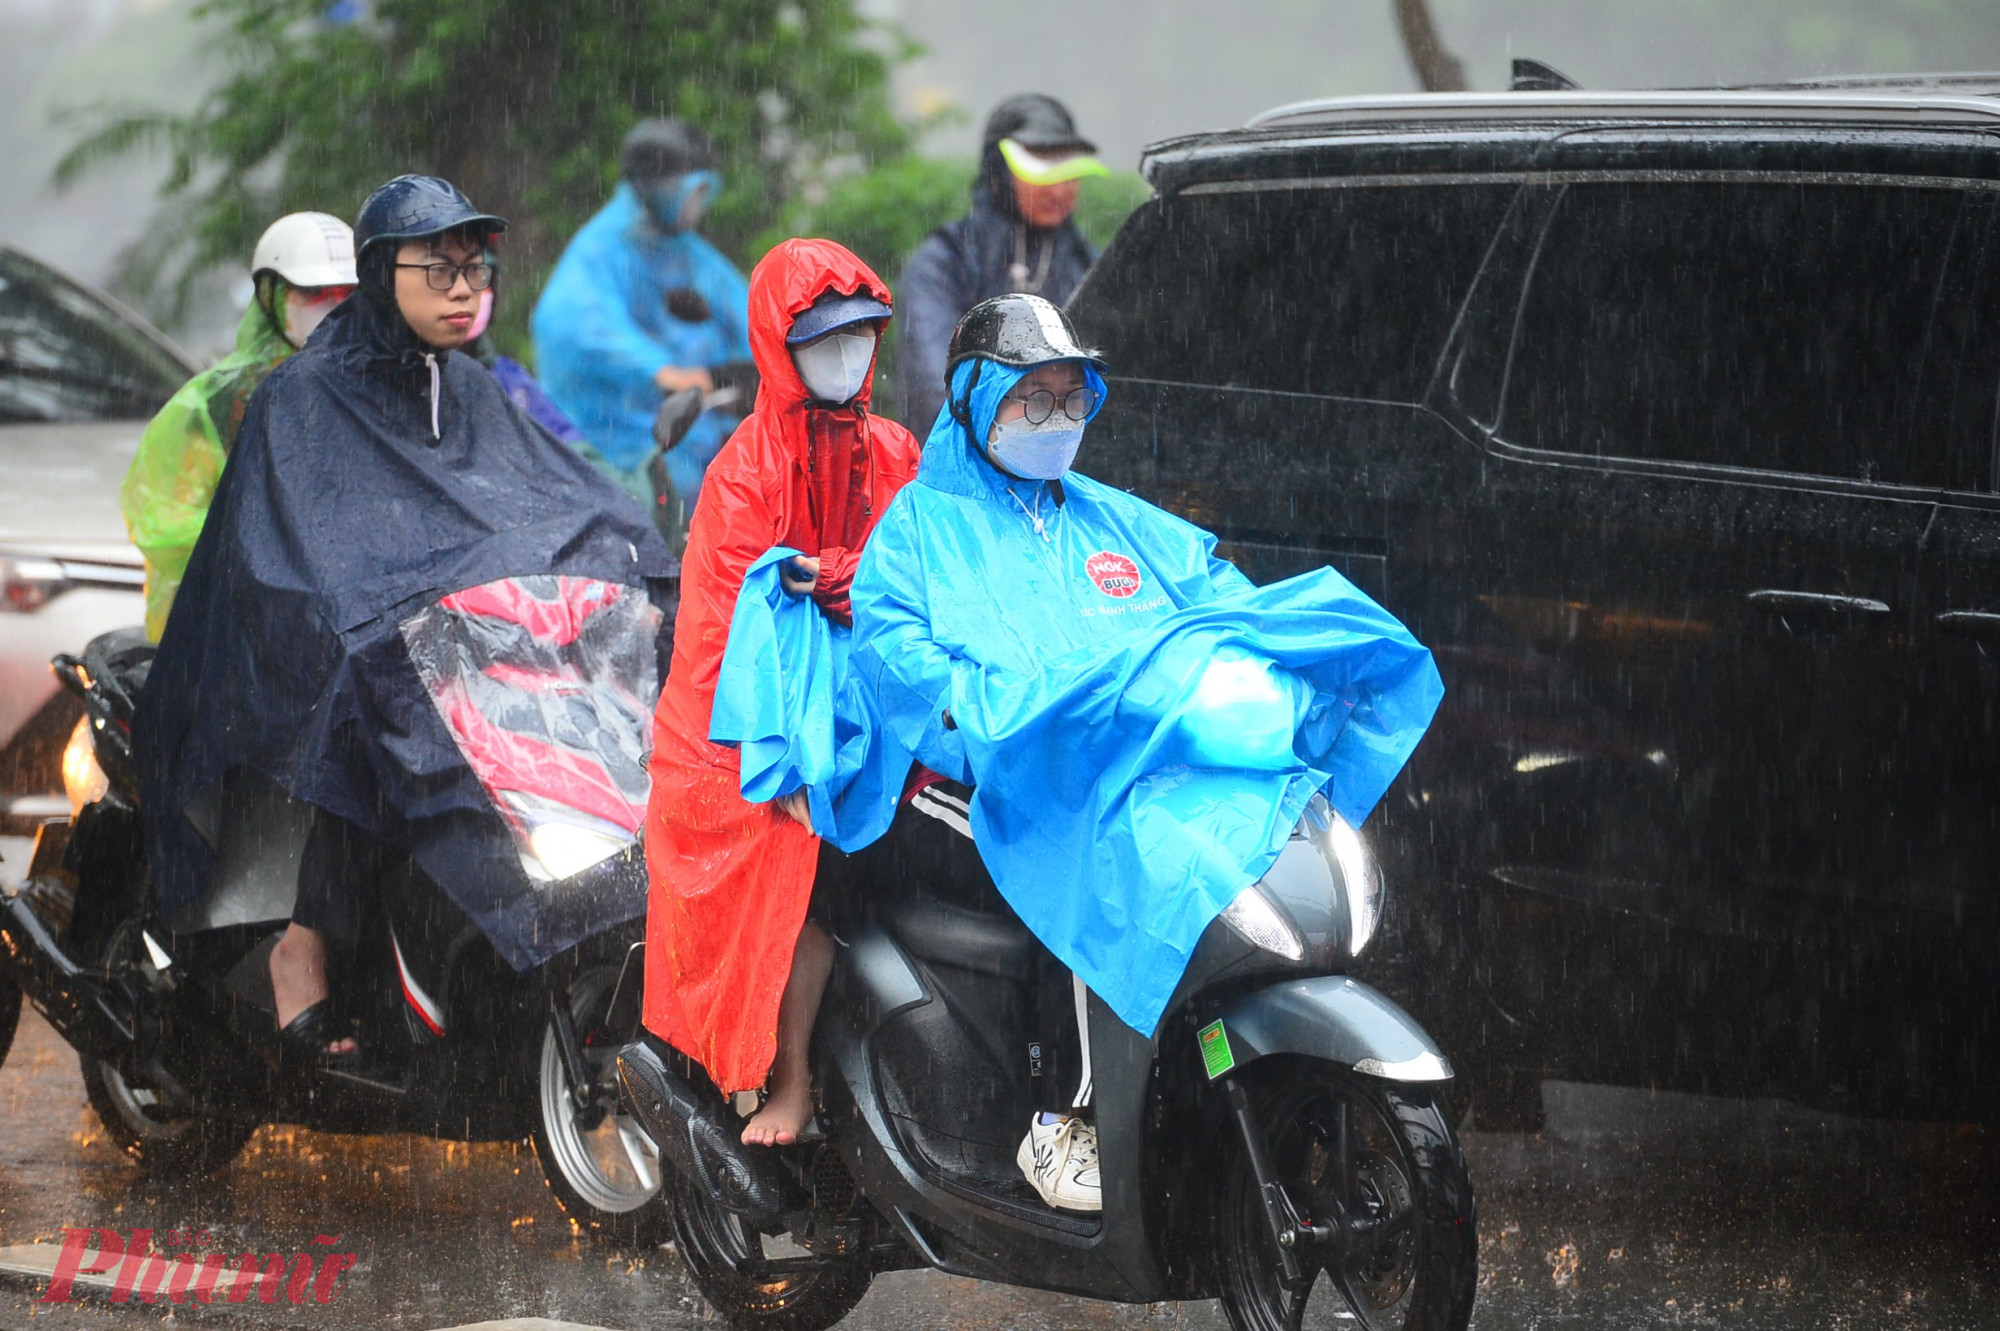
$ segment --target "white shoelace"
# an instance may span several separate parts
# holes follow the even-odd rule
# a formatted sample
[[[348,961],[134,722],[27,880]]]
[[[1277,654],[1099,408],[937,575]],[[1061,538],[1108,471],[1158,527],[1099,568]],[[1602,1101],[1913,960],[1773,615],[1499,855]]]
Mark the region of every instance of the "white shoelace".
[[[1069,1161],[1079,1166],[1096,1164],[1098,1151],[1096,1135],[1087,1122],[1081,1118],[1071,1117],[1057,1127],[1056,1140],[1059,1146],[1069,1145]]]
[[[1097,1188],[1098,1155],[1097,1136],[1094,1128],[1083,1119],[1071,1117],[1059,1126],[1053,1143],[1055,1156],[1063,1162],[1063,1169],[1070,1182],[1082,1187]]]

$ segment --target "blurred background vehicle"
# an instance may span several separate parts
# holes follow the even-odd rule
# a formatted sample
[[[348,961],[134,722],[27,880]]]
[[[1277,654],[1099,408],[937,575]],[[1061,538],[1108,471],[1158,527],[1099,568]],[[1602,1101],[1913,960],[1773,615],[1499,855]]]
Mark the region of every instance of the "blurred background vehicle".
[[[1793,1101],[1848,1114],[1993,1122],[2000,1029],[2000,485],[1994,423],[2000,392],[2000,329],[1990,316],[2000,276],[2000,74],[1861,80],[1709,92],[1578,92],[1539,66],[1518,92],[1312,102],[1265,113],[1241,130],[1157,143],[1144,160],[1157,195],[1128,222],[1071,304],[1082,335],[1103,347],[1116,382],[1079,464],[1218,533],[1223,553],[1260,582],[1332,563],[1394,612],[1435,652],[1449,692],[1429,737],[1370,825],[1402,900],[1398,976],[1376,977],[1453,1051],[1481,1127],[1537,1127],[1548,1077]]]
[[[138,316],[103,294],[12,248],[0,245],[0,512],[0,877],[23,871],[27,841],[42,818],[69,813],[59,772],[61,751],[82,711],[58,689],[47,663],[57,652],[75,652],[99,633],[143,620],[143,562],[127,537],[118,505],[118,488],[148,419],[198,367],[191,357]]]

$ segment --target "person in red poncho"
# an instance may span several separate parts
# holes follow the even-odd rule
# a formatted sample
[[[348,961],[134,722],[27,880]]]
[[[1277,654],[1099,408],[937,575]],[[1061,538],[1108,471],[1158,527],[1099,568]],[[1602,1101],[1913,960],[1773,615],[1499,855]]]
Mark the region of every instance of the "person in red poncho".
[[[869,411],[875,348],[892,311],[889,289],[860,259],[831,240],[796,239],[775,247],[754,269],[749,283],[750,341],[761,384],[754,408],[711,463],[691,520],[670,672],[656,712],[646,844],[651,884],[644,1011],[648,1030],[698,1061],[725,1094],[769,1084],[765,1104],[743,1129],[746,1144],[790,1144],[811,1115],[807,1043],[833,958],[830,938],[807,918],[821,846],[808,822],[802,794],[770,804],[749,804],[740,794],[737,750],[707,739],[717,676],[738,594],[748,566],[776,545],[819,553],[796,562],[783,581],[842,624],[850,622],[848,592],[861,549],[892,498],[916,473],[921,444],[908,430]]]

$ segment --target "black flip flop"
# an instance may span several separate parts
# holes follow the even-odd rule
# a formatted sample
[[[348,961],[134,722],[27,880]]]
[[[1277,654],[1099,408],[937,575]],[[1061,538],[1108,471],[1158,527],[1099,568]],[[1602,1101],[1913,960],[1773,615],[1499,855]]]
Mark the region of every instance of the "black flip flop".
[[[355,1038],[351,1026],[336,1016],[331,999],[324,999],[306,1007],[278,1032],[285,1057],[304,1066],[315,1066],[332,1071],[353,1071],[365,1065],[364,1050],[357,1039],[353,1049],[335,1052],[327,1047],[339,1039]]]

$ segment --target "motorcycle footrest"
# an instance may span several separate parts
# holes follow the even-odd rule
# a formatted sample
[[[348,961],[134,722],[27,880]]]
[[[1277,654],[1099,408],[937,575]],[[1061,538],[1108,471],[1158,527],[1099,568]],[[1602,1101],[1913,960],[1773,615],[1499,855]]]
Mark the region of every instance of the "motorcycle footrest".
[[[636,1042],[621,1049],[616,1060],[622,1098],[669,1163],[688,1180],[703,1188],[718,1205],[761,1226],[783,1225],[787,1212],[795,1212],[806,1203],[800,1189],[770,1148],[746,1146],[740,1140],[741,1122],[718,1096],[706,1094],[676,1072],[648,1045]]]

